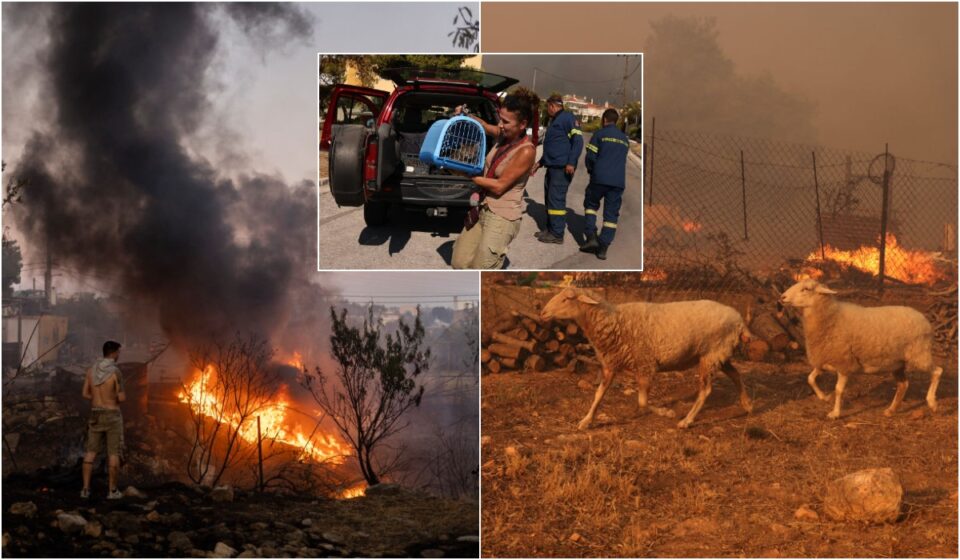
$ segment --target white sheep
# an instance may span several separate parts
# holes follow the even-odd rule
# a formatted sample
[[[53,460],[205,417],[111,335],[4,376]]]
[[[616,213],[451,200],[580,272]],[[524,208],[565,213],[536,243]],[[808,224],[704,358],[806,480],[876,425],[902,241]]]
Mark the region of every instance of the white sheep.
[[[884,413],[887,417],[895,413],[901,403],[908,386],[905,370],[909,368],[931,373],[931,381],[925,400],[932,411],[937,410],[936,391],[943,368],[934,365],[932,355],[933,329],[928,320],[917,310],[904,306],[863,307],[852,303],[836,301],[836,292],[813,279],[805,279],[792,286],[781,295],[781,303],[802,309],[807,358],[813,369],[807,380],[819,399],[828,401],[829,397],[820,390],[815,378],[824,370],[835,371],[838,376],[836,385],[834,406],[828,417],[836,420],[840,415],[842,395],[849,376],[859,372],[872,373],[891,370],[897,383],[894,399]]]
[[[635,372],[638,384],[638,401],[641,411],[648,408],[647,398],[651,372],[683,370],[699,364],[699,393],[696,401],[686,417],[677,424],[680,429],[690,427],[712,389],[712,377],[718,367],[733,381],[739,391],[741,405],[748,413],[752,411],[752,405],[736,368],[729,362],[741,336],[747,333],[743,320],[736,310],[716,302],[707,300],[663,303],[638,302],[613,305],[599,300],[575,288],[566,288],[550,300],[541,311],[541,320],[572,319],[578,323],[593,346],[602,365],[603,379],[597,390],[590,410],[578,425],[579,430],[587,428],[593,419],[599,404],[617,371]],[[649,405],[650,410],[662,416],[673,417],[674,411]]]

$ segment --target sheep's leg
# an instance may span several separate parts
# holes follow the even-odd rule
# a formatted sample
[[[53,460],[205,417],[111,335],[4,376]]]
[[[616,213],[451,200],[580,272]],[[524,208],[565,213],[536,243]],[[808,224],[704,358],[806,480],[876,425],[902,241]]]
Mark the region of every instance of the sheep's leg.
[[[739,398],[741,406],[747,413],[751,413],[753,409],[752,403],[748,395],[739,373],[730,361],[726,361],[721,364],[721,370],[733,381],[739,392]]]
[[[613,379],[613,374],[612,370],[604,366],[602,371],[603,375],[603,378],[598,388],[597,388],[593,402],[586,416],[582,419],[578,425],[578,429],[582,430],[588,428],[593,420],[596,410],[606,391]]]
[[[894,377],[897,383],[897,387],[895,395],[891,404],[884,412],[884,416],[892,416],[898,409],[903,399],[909,384],[905,374],[905,367],[901,367],[893,372]]]
[[[816,380],[818,376],[823,372],[819,367],[815,367],[808,376],[808,383],[814,391],[818,399],[825,401],[829,401],[829,396],[822,391],[819,387]]]
[[[838,378],[835,389],[835,401],[833,409],[828,415],[828,418],[833,419],[838,419],[840,416],[842,397],[847,382],[848,376],[846,373],[838,370],[837,374]]]
[[[712,379],[713,371],[715,366],[705,364],[701,361],[699,376],[699,393],[696,401],[686,417],[678,423],[678,428],[684,429],[690,426],[698,413],[703,406],[712,389]]]
[[[935,412],[937,410],[936,393],[939,382],[943,369],[938,366],[931,372],[931,380],[926,397],[926,401],[931,411]]]
[[[637,372],[638,392],[638,402],[641,412],[648,409],[652,412],[658,415],[673,418],[675,415],[674,411],[668,408],[652,406],[648,404],[648,395],[650,380],[648,376],[639,371]]]

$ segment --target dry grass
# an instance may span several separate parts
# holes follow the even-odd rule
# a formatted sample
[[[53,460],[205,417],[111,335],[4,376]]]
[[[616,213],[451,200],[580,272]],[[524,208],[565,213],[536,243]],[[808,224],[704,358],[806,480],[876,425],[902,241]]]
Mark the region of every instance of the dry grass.
[[[518,557],[659,556],[663,557],[748,556],[851,556],[957,556],[957,376],[953,365],[940,383],[940,412],[932,417],[922,404],[927,378],[913,374],[902,412],[890,419],[881,416],[895,389],[888,376],[864,375],[848,384],[843,417],[838,422],[826,419],[830,405],[816,400],[806,383],[807,367],[799,362],[784,365],[738,364],[756,406],[748,417],[740,408],[731,382],[719,378],[703,410],[690,430],[679,431],[674,420],[638,413],[632,379],[617,377],[592,428],[580,433],[575,426],[588,407],[593,390],[576,386],[580,379],[594,380],[595,373],[578,376],[565,372],[489,375],[483,379],[482,432],[492,440],[483,446],[482,495],[483,556]],[[900,476],[905,489],[904,514],[897,524],[864,527],[821,520],[815,523],[794,520],[794,511],[803,504],[819,512],[824,483],[855,470],[890,465]],[[696,392],[693,373],[655,376],[650,401],[686,414]],[[820,385],[832,388],[834,376],[824,375]]]

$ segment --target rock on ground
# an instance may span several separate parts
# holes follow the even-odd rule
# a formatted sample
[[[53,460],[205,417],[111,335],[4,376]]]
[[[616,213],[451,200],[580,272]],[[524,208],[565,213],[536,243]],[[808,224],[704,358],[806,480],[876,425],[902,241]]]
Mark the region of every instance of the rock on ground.
[[[83,530],[87,523],[86,519],[77,514],[63,513],[57,514],[57,520],[59,528],[66,533],[74,533]]]
[[[84,533],[88,536],[95,538],[99,538],[102,534],[103,530],[102,524],[98,521],[90,521],[85,525],[84,529]]]
[[[861,470],[836,480],[828,484],[824,500],[824,511],[827,516],[836,521],[858,521],[874,523],[893,522],[898,518],[902,502],[903,489],[897,474],[890,468]]]
[[[167,536],[167,540],[171,549],[184,553],[190,552],[193,548],[192,540],[183,532],[179,531],[173,531]]]
[[[217,542],[214,549],[212,553],[214,558],[231,558],[237,554],[237,550],[222,542]]]
[[[797,509],[794,513],[794,518],[800,521],[815,522],[819,522],[819,515],[813,510],[807,506],[803,505]]]
[[[227,485],[223,486],[218,486],[213,489],[210,494],[211,498],[214,502],[232,502],[234,499],[234,491],[232,486]]]
[[[124,490],[123,495],[126,497],[144,499],[148,496],[133,486],[129,486]]]
[[[22,515],[26,517],[31,518],[35,516],[38,508],[31,500],[27,502],[18,502],[11,505],[9,512],[14,515]]]

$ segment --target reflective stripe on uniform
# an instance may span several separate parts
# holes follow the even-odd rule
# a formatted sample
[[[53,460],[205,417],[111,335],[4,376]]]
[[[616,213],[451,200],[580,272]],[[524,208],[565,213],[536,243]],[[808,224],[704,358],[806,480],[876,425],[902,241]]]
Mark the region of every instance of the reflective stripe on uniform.
[[[629,143],[624,141],[617,138],[607,137],[605,137],[601,139],[601,141],[606,142],[611,142],[618,143],[625,146],[629,147]]]
[[[548,209],[548,214],[551,215],[563,215],[567,214],[565,209],[561,210],[553,209]]]
[[[598,152],[598,147],[595,145],[591,144],[587,144],[586,147],[586,149],[596,153]]]
[[[581,130],[574,128],[568,134],[569,139],[570,137],[571,139],[573,135],[582,135],[582,134]]]
[[[585,209],[585,214],[592,215],[597,215],[597,210],[595,209],[591,209],[587,208],[589,209]]]
[[[611,228],[616,229],[618,225],[614,222],[610,222],[604,221],[603,223],[603,227]]]

